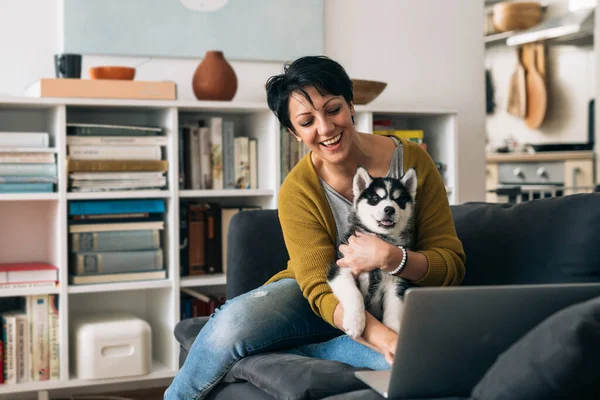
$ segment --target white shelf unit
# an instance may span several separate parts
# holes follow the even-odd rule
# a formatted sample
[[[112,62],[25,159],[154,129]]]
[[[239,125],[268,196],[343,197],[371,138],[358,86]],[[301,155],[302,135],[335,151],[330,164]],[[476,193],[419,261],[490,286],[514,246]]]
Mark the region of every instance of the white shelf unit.
[[[25,194],[0,194],[0,237],[0,263],[40,260],[56,265],[59,269],[59,287],[47,289],[19,289],[0,293],[0,298],[45,293],[60,294],[60,380],[0,386],[0,400],[28,392],[62,391],[84,387],[139,382],[145,382],[174,377],[178,368],[179,347],[172,332],[180,317],[180,288],[211,288],[227,284],[224,274],[179,278],[179,210],[181,201],[194,200],[216,202],[225,206],[238,205],[259,206],[265,209],[277,208],[280,177],[279,122],[264,103],[173,101],[143,101],[45,98],[0,98],[0,131],[45,131],[51,134],[51,146],[56,151],[58,163],[58,185],[55,193]],[[150,198],[165,199],[166,207],[163,246],[168,279],[164,280],[74,286],[68,284],[68,203],[75,200],[131,199]],[[160,125],[169,139],[162,158],[169,161],[168,187],[164,190],[128,191],[97,193],[68,193],[66,130],[66,122]],[[259,188],[254,190],[180,190],[178,186],[178,131],[180,126],[208,116],[220,116],[234,120],[236,135],[246,135],[257,139]],[[75,320],[79,314],[98,311],[127,311],[147,321],[152,328],[153,372],[147,376],[96,380],[79,380],[72,372],[69,331],[69,321]],[[371,132],[373,118],[390,117],[408,127],[424,129],[427,143],[433,156],[447,165],[446,179],[449,186],[455,186],[456,113],[446,110],[407,110],[377,109],[357,105],[356,123],[360,131]]]

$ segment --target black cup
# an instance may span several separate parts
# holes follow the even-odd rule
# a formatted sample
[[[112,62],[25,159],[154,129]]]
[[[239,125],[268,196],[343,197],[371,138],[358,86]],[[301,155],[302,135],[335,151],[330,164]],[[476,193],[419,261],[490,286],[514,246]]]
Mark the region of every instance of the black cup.
[[[56,78],[81,78],[81,72],[82,56],[78,54],[57,54],[54,56],[55,64]]]

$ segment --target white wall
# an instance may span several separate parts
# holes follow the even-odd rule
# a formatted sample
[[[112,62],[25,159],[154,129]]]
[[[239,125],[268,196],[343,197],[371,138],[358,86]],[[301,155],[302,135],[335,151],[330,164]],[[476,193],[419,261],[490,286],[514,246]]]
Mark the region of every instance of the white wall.
[[[61,0],[0,0],[0,57],[2,64],[0,71],[0,94],[23,95],[24,88],[42,77],[54,77],[53,55],[61,51],[60,34],[60,8]],[[182,59],[91,56],[84,56],[82,68],[82,78],[89,78],[88,68],[97,65],[122,65],[136,67],[136,80],[171,80],[177,83],[178,99],[195,99],[191,85],[192,76],[201,59]],[[231,62],[238,78],[238,90],[233,101],[266,101],[264,85],[269,76],[281,73],[283,63],[251,62]]]
[[[325,53],[343,64],[352,77],[388,81],[388,86],[374,104],[389,105],[396,107],[452,109],[459,112],[458,136],[458,154],[459,202],[484,199],[484,81],[482,32],[483,3],[460,0],[325,0]],[[40,78],[54,76],[53,54],[60,51],[59,23],[59,0],[0,0],[0,55],[4,61],[0,75],[0,93],[22,95],[23,88]],[[177,82],[179,99],[194,99],[191,84],[192,75],[200,60],[85,56],[82,77],[86,79],[88,66],[113,64],[138,67],[136,80],[172,80]],[[247,62],[231,62],[238,76],[238,91],[233,101],[265,101],[264,83],[268,77],[281,72],[281,63]]]
[[[503,139],[511,136],[521,143],[587,142],[588,101],[595,97],[596,87],[595,71],[596,61],[593,46],[586,47],[566,46],[548,46],[547,73],[548,107],[544,124],[538,129],[528,129],[523,120],[506,113],[509,82],[516,65],[516,48],[503,46],[495,46],[486,50],[485,63],[491,70],[495,91],[496,111],[487,117],[487,130],[491,143],[501,143]],[[569,10],[569,0],[549,0],[545,18],[563,14]]]
[[[483,45],[483,1],[447,0],[369,0],[326,0],[325,17],[325,48],[328,55],[342,63],[352,77],[386,81],[389,85],[373,104],[385,104],[400,108],[404,106],[412,108],[444,108],[458,111],[458,202],[484,199],[484,162],[485,115]]]

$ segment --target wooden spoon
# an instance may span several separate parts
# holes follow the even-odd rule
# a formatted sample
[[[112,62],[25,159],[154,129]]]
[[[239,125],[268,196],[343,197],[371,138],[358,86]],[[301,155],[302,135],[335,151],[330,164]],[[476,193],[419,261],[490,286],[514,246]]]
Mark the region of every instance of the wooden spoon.
[[[544,79],[538,71],[536,67],[537,56],[536,51],[532,51],[533,60],[526,76],[527,100],[527,110],[525,122],[528,127],[532,129],[538,129],[542,124],[545,117],[547,105],[547,92]]]
[[[527,104],[526,81],[524,65],[521,62],[521,48],[517,48],[517,65],[511,77],[507,102],[507,112],[521,118],[525,118],[527,109],[526,110]]]

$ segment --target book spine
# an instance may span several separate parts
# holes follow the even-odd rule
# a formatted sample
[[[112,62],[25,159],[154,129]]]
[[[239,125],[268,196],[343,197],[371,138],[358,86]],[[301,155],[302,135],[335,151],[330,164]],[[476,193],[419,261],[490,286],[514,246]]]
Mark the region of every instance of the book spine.
[[[258,162],[257,157],[258,159],[257,139],[249,139],[249,167],[250,185],[250,189],[258,189]]]
[[[55,186],[51,183],[0,183],[0,193],[32,193],[49,192],[53,192]]]
[[[55,177],[57,176],[57,168],[56,164],[49,164],[45,163],[41,164],[20,164],[0,164],[0,176],[32,176]]]
[[[222,138],[223,130],[223,120],[219,117],[212,117],[210,120],[211,148],[211,160],[212,182],[213,182],[212,189],[219,190],[223,189],[223,142]]]
[[[235,175],[236,164],[234,158],[234,121],[223,121],[223,137],[222,141],[223,157],[222,168],[223,166],[223,187],[226,189],[232,189],[236,187],[235,182],[236,182]]]
[[[122,251],[147,250],[155,250],[160,248],[160,234],[158,230],[134,230],[130,231],[115,231],[97,232],[71,233],[71,252],[99,252]]]
[[[178,131],[178,188],[181,190],[185,189],[185,160],[184,156],[185,150],[183,134],[183,130],[181,127]]]
[[[51,153],[25,153],[12,152],[8,153],[0,153],[0,163],[55,163],[55,155]]]
[[[209,127],[201,127],[200,130],[200,167],[202,183],[202,189],[213,189],[212,163],[212,156],[211,152],[212,150],[211,133]]]
[[[28,315],[30,319],[32,352],[32,377],[34,381],[44,381],[49,379],[49,349],[48,342],[49,338],[48,309],[48,295],[37,295],[27,297],[28,305]]]
[[[74,253],[73,256],[74,261],[72,267],[72,273],[76,275],[89,274],[104,274],[126,272],[136,272],[152,270],[159,270],[163,268],[163,253],[161,248],[156,250],[144,251],[99,252]]]
[[[3,318],[5,351],[4,368],[4,384],[17,384],[17,370],[16,366],[17,352],[17,345],[16,341],[17,331],[15,316],[5,314]]]
[[[92,172],[90,173],[73,173],[69,174],[69,177],[74,180],[82,180],[92,181],[96,182],[106,180],[134,180],[159,179],[164,177],[164,174],[161,172],[108,172],[104,173],[100,172]]]
[[[160,172],[168,172],[168,161],[164,160],[73,160],[69,159],[67,171],[72,172],[109,172],[136,171],[143,172],[147,171]]]
[[[189,273],[189,248],[188,231],[189,233],[188,224],[188,203],[181,203],[180,207],[179,220],[180,235],[179,236],[180,242],[179,246],[180,258],[180,276],[187,276]]]
[[[168,140],[166,136],[67,136],[67,144],[70,146],[97,146],[101,145],[124,146],[168,146]]]
[[[206,252],[206,262],[205,271],[208,273],[218,273],[222,272],[221,251],[221,210],[219,205],[215,204],[209,204],[206,210],[206,242],[205,246]]]
[[[16,375],[17,383],[24,383],[30,380],[31,371],[29,363],[29,355],[30,349],[28,320],[25,314],[20,314],[16,317],[17,333],[17,360],[16,364],[17,370]]]
[[[165,213],[165,205],[164,200],[158,199],[136,199],[134,200],[116,200],[94,201],[74,201],[69,203],[69,215],[88,215],[111,214],[136,213]]]
[[[202,188],[202,177],[200,161],[200,128],[196,127],[194,128],[190,128],[191,132],[189,147],[187,150],[189,154],[188,155],[190,162],[191,186],[190,188],[194,190],[198,190]]]
[[[67,126],[67,135],[72,136],[86,136],[109,137],[124,137],[131,136],[140,137],[159,136],[162,132],[153,130],[131,129],[124,127],[117,127],[91,126]]]
[[[49,315],[49,375],[50,380],[56,380],[60,379],[60,346],[59,323],[59,295],[49,295],[48,299],[49,309],[48,315]]]
[[[34,148],[39,147],[44,148],[49,147],[49,134],[44,132],[0,132],[0,147],[21,147]]]
[[[241,189],[247,189],[250,187],[249,166],[249,155],[248,151],[249,143],[248,137],[235,137],[235,158],[236,168],[235,175],[236,183],[235,187]]]
[[[41,177],[19,176],[0,176],[0,183],[57,183],[57,177]]]
[[[162,155],[160,146],[135,146],[127,147],[105,146],[71,146],[69,148],[69,155],[72,160],[161,160]]]
[[[0,284],[0,292],[5,291],[17,289],[42,288],[51,288],[56,286],[56,281],[42,281],[40,282],[35,282],[13,283],[4,283]]]
[[[189,231],[188,236],[188,245],[189,251],[188,259],[189,275],[201,275],[205,273],[204,269],[206,261],[205,253],[206,245],[206,236],[205,232],[206,222],[206,204],[190,204],[188,211],[188,227]]]
[[[0,384],[4,384],[4,376],[5,378],[4,372],[5,362],[4,338],[3,334],[4,333],[0,334]],[[0,327],[1,325],[3,328],[3,323],[0,323]],[[1,316],[0,318],[0,322],[2,320]],[[2,332],[4,332],[4,330],[2,327]]]

